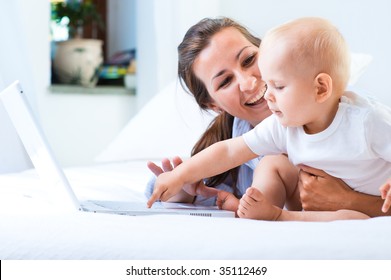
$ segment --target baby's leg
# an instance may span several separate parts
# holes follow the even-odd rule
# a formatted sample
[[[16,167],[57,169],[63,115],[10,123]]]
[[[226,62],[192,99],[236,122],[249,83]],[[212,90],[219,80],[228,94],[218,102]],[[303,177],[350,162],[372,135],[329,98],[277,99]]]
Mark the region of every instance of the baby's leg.
[[[331,211],[292,211],[282,210],[280,214],[276,220],[283,221],[329,221],[342,220],[365,219],[371,218],[367,215],[358,211],[342,209],[343,210]]]
[[[370,217],[360,212],[352,210],[324,211],[292,211],[284,210],[271,204],[263,195],[262,192],[257,189],[252,187],[252,188],[247,189],[246,193],[242,198],[237,213],[240,218],[246,218],[262,220],[279,221],[329,221],[340,220],[363,219],[367,219]]]
[[[283,208],[286,202],[289,209],[296,210],[301,210],[301,205],[299,197],[299,193],[297,188],[298,176],[298,170],[294,165],[289,162],[288,158],[284,155],[280,155],[276,156],[267,156],[262,159],[254,172],[253,187],[249,188],[245,195],[240,202],[241,207],[238,213],[239,217],[243,217],[255,219],[265,219],[267,220],[274,219],[274,215],[272,215],[268,218],[268,214],[262,212],[268,212],[268,205]],[[255,188],[258,190],[251,190]]]
[[[300,210],[302,209],[299,196],[299,192],[297,187],[298,183],[298,175],[299,169],[291,163],[286,155],[274,155],[272,156],[266,156],[261,160],[254,173],[252,186],[260,190],[269,201],[274,205],[283,208],[286,203],[289,210]]]
[[[281,215],[282,209],[270,203],[270,201],[265,197],[261,191],[254,187],[251,187],[246,190],[246,192],[240,200],[240,203],[237,211],[237,215],[241,218],[253,219],[262,220],[267,220],[274,221],[278,220],[280,215]]]

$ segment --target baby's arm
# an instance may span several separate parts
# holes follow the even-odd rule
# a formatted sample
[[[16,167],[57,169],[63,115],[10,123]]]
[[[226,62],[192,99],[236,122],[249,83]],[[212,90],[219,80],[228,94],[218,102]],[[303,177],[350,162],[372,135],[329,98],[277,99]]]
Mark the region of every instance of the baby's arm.
[[[210,177],[221,173],[244,163],[253,158],[258,157],[247,146],[242,137],[238,137],[222,141],[217,143],[200,152],[178,166],[173,170],[159,175],[156,181],[154,190],[150,198],[147,203],[147,207],[151,207],[154,202],[159,199],[165,201],[180,192],[184,184],[192,184],[202,179]]]
[[[391,205],[391,178],[389,178],[385,184],[380,187],[381,197],[385,200],[382,207],[382,211],[385,213],[390,209]]]

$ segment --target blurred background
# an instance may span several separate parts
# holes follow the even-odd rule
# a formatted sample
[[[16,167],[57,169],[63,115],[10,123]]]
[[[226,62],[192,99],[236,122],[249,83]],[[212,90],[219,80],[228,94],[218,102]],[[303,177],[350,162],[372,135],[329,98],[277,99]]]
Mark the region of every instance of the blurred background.
[[[334,0],[322,1],[300,0],[284,0],[106,0],[84,1],[94,5],[103,25],[84,26],[83,38],[96,39],[102,42],[102,60],[96,82],[92,85],[78,84],[78,78],[66,83],[59,81],[53,68],[59,41],[71,40],[66,20],[61,22],[53,17],[53,3],[63,1],[35,0],[0,0],[0,91],[14,80],[20,80],[27,96],[61,164],[67,166],[92,164],[96,155],[109,144],[127,122],[156,94],[176,78],[177,55],[176,48],[189,27],[205,17],[228,16],[240,22],[261,38],[270,27],[301,16],[321,16],[329,19],[339,28],[348,42],[352,52],[372,54],[373,60],[355,86],[365,93],[375,97],[391,107],[391,92],[387,83],[391,61],[391,16],[391,2],[387,0]],[[6,172],[22,170],[30,165],[6,115],[0,106],[0,172]]]

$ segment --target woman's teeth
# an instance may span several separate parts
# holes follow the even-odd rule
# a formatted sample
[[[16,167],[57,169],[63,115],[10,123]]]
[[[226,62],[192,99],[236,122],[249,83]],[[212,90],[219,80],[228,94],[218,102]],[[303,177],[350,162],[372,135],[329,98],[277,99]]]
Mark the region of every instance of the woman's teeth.
[[[261,93],[257,94],[254,98],[250,99],[247,103],[246,101],[246,105],[254,105],[259,103],[263,97],[264,95],[264,93]]]

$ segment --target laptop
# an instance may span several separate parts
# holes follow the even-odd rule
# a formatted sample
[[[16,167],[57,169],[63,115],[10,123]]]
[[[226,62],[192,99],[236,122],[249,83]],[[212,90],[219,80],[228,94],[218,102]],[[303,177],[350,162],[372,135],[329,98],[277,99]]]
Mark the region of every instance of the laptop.
[[[199,216],[208,217],[235,217],[235,213],[231,211],[220,210],[216,207],[202,206],[193,204],[179,203],[170,203],[158,202],[154,203],[152,208],[147,208],[146,202],[116,201],[92,201],[94,200],[81,201],[78,199],[64,172],[58,163],[44,134],[42,129],[30,108],[19,81],[15,81],[0,93],[0,100],[9,116],[22,142],[24,147],[41,179],[50,187],[51,194],[55,200],[56,204],[60,205],[63,209],[84,211],[88,212],[130,215],[134,216],[143,215],[165,214]]]

